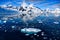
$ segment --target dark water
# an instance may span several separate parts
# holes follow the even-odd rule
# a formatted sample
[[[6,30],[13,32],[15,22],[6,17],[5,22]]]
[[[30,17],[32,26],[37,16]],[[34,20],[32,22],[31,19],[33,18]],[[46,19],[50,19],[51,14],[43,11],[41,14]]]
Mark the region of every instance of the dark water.
[[[18,20],[18,21],[17,20],[16,18],[15,22],[17,21],[19,23],[16,23],[18,24],[11,22],[13,21],[8,21],[5,23],[0,24],[0,25],[2,28],[0,30],[0,40],[51,40],[49,39],[55,40],[55,39],[59,40],[60,38],[60,21],[58,20],[59,18],[58,16],[58,19],[50,18],[52,19],[48,18],[45,18],[47,19],[42,22],[44,23],[37,23],[39,22],[35,20],[30,23],[29,21],[28,26],[25,26],[27,25],[23,22],[19,22],[21,20]],[[26,27],[30,28],[34,28],[32,27],[33,25],[35,29],[36,28],[38,28],[42,30],[42,32],[36,33],[40,36],[38,37],[36,36],[32,34],[33,35],[26,36],[25,34],[20,32],[21,27],[22,28],[26,28]],[[59,24],[55,24],[52,22],[57,21],[59,22]],[[45,34],[43,37],[41,34],[43,31]],[[14,30],[13,28],[12,30],[11,26],[15,26]],[[45,37],[47,37],[47,39],[42,39]],[[7,32],[4,31],[7,30]],[[30,37],[33,36],[33,38]],[[4,26],[3,27],[3,25],[4,25]],[[20,29],[19,30],[19,28],[20,28]]]

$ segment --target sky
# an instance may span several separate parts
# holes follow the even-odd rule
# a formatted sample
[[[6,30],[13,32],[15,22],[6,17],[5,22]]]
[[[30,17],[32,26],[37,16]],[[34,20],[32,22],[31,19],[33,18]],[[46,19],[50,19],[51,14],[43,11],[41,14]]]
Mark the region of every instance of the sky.
[[[35,4],[33,5],[42,9],[48,8],[52,9],[56,8],[60,8],[60,0],[0,0],[0,5],[9,5],[10,4],[14,6],[20,6],[21,2],[25,1],[25,2],[29,4],[30,3],[31,4]]]

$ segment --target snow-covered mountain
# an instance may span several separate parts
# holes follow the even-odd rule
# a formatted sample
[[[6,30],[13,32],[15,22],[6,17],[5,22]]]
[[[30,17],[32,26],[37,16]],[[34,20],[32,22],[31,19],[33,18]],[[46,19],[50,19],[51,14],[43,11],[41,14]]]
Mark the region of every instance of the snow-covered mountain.
[[[21,7],[19,9],[20,15],[17,16],[24,18],[23,19],[24,21],[29,20],[31,20],[38,16],[40,16],[42,13],[41,9],[34,7],[33,4],[27,5],[29,4],[23,3],[22,3]]]

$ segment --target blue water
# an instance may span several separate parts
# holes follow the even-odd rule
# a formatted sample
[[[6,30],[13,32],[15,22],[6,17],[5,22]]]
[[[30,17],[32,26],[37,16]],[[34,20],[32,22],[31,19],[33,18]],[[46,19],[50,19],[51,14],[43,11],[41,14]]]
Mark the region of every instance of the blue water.
[[[6,23],[3,23],[4,20],[1,20],[1,19],[0,20],[2,21],[0,22],[0,27],[2,27],[2,28],[0,28],[0,40],[25,40],[26,39],[26,40],[34,40],[34,38],[37,40],[45,40],[45,39],[43,39],[43,37],[47,37],[47,39],[46,40],[49,40],[51,38],[52,40],[55,40],[56,39],[59,40],[60,39],[60,17],[49,16],[49,17],[43,16],[41,15],[41,16],[37,17],[33,21],[29,21],[25,23],[22,19],[18,18],[15,19],[13,18],[13,20],[10,20],[10,19],[9,20],[8,19]],[[25,34],[20,32],[20,30],[21,28],[26,28],[27,27],[27,28],[33,28],[32,26],[34,26],[34,28],[38,28],[41,29],[43,33],[44,32],[45,34],[44,36],[41,36],[41,32],[38,33],[38,35],[40,35],[39,37],[37,37],[33,35],[34,36],[34,38],[29,37],[32,35],[29,36],[25,36]],[[2,18],[2,17],[4,17],[5,15],[10,15],[11,14],[13,15],[17,13],[16,11],[6,10],[6,9],[2,9],[2,8],[0,8],[0,14],[1,16],[0,17]],[[53,22],[57,21],[57,22],[59,22],[59,24],[55,24]],[[42,23],[40,23],[37,20],[42,20]],[[15,28],[13,29],[11,28],[11,26],[15,26]],[[25,24],[28,23],[28,26]],[[7,30],[7,32],[4,31]],[[14,23],[13,21],[15,21]],[[52,32],[54,32],[52,33]],[[17,22],[17,23],[16,23]],[[20,28],[20,29],[19,28]],[[57,32],[58,31],[58,32]]]

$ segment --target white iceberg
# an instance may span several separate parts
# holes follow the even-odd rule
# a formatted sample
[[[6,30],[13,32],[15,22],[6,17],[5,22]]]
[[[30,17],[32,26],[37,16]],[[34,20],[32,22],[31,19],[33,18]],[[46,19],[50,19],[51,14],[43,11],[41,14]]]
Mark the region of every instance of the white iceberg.
[[[25,28],[21,29],[21,32],[24,33],[31,35],[29,34],[35,34],[39,32],[41,32],[41,30],[40,29],[32,28]]]

